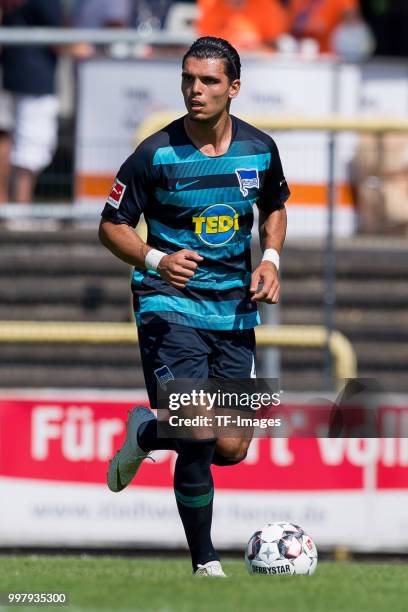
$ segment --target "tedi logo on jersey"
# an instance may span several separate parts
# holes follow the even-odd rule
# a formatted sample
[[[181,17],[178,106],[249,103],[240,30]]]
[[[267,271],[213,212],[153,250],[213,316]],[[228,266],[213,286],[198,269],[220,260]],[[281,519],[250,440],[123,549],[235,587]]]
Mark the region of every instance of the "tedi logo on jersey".
[[[208,207],[198,216],[192,217],[194,231],[205,244],[211,246],[223,246],[231,240],[239,228],[239,216],[235,209],[229,205],[223,204],[216,204]]]
[[[259,177],[257,169],[236,169],[235,172],[237,176],[241,192],[244,196],[248,196],[248,190],[252,188],[259,188]]]

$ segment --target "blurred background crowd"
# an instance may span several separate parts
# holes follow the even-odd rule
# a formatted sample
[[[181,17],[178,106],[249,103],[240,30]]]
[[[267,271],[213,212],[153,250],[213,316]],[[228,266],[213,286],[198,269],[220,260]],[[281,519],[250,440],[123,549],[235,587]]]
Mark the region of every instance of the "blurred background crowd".
[[[143,37],[164,31],[182,35],[190,34],[191,40],[200,35],[211,35],[226,38],[244,54],[273,54],[310,59],[327,56],[338,57],[347,61],[361,61],[373,55],[401,57],[408,57],[408,3],[402,0],[117,0],[0,0],[1,19],[3,28],[17,27],[130,28],[139,34],[134,44],[127,42],[95,46],[86,42],[55,47],[4,46],[2,53],[3,89],[0,101],[0,202],[29,203],[33,201],[37,179],[46,187],[47,177],[40,173],[51,164],[58,142],[58,118],[61,114],[58,104],[56,77],[60,58],[81,59],[104,56],[119,58],[138,57],[167,57],[181,54],[186,47],[181,44],[143,44]],[[66,176],[57,181],[63,197],[70,199],[70,177]],[[69,152],[64,166],[70,167]],[[52,175],[48,182],[55,185],[55,179]],[[46,188],[39,194],[47,198]],[[27,141],[34,142],[35,146],[27,146]]]
[[[406,35],[408,24],[408,4],[403,0],[117,0],[113,3],[106,0],[56,0],[51,3],[38,0],[0,0],[4,26],[16,25],[17,13],[29,5],[36,8],[37,16],[24,25],[45,25],[88,28],[134,28],[140,33],[149,33],[155,30],[184,29],[189,23],[198,35],[210,34],[226,38],[241,50],[263,50],[272,51],[288,49],[296,50],[305,38],[315,41],[315,47],[309,46],[317,52],[345,53],[354,46],[354,53],[362,52],[385,56],[408,56],[408,40]],[[372,44],[362,47],[361,41],[372,39]],[[43,12],[43,24],[39,24],[38,15]]]

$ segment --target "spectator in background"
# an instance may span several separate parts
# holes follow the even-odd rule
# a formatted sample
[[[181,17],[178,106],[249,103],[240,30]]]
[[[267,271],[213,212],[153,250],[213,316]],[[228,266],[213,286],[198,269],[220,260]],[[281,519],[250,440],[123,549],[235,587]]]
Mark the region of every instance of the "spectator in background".
[[[84,28],[127,27],[130,23],[134,0],[72,0],[71,15],[70,20],[73,26]]]
[[[66,5],[69,25],[79,28],[101,29],[102,28],[125,28],[130,26],[133,6],[135,0],[70,0],[68,4]],[[97,47],[90,45],[90,49],[89,56],[97,55],[98,50],[109,55],[114,54],[115,45]],[[125,46],[127,53],[127,46]]]
[[[3,45],[1,60],[3,71],[3,90],[10,94],[11,110],[11,120],[8,126],[3,126],[0,135],[0,202],[30,203],[33,199],[34,190],[39,173],[51,162],[57,145],[58,123],[58,101],[56,87],[57,58],[59,53],[68,53],[77,58],[89,57],[90,47],[86,44],[78,44],[52,47],[23,45],[19,46]],[[46,27],[57,28],[65,25],[62,0],[0,0],[3,27]]]
[[[376,47],[375,54],[381,56],[397,56],[408,57],[408,4],[407,0],[360,0],[362,14],[372,29],[376,39]]]
[[[131,26],[146,32],[163,28],[166,17],[170,8],[174,0],[70,0],[71,8],[71,21],[74,26],[85,28],[122,27],[127,27]]]
[[[200,14],[197,25],[200,36],[211,35],[229,40],[231,44],[239,49],[268,49],[275,48],[277,39],[288,31],[289,23],[287,12],[283,1],[277,0],[197,0]]]
[[[333,34],[337,27],[344,23],[350,24],[360,21],[360,17],[358,0],[288,0],[288,6],[290,14],[291,28],[291,32],[297,39],[310,38],[317,40],[321,52],[328,52],[333,51],[331,40]]]
[[[131,0],[132,6],[132,16],[131,21],[133,26],[141,33],[149,33],[154,30],[164,29],[166,19],[169,11],[174,0]]]
[[[0,192],[4,200],[25,203],[32,201],[37,175],[50,163],[56,146],[58,105],[55,82],[57,55],[54,49],[38,46],[5,46],[2,51],[3,87],[6,92],[10,92],[12,105],[12,124],[9,131],[3,131],[0,153],[3,157],[0,162],[2,168]],[[60,27],[63,22],[62,8],[59,0],[0,0],[3,17],[3,27],[24,27],[39,26]],[[9,152],[9,159],[5,158]]]

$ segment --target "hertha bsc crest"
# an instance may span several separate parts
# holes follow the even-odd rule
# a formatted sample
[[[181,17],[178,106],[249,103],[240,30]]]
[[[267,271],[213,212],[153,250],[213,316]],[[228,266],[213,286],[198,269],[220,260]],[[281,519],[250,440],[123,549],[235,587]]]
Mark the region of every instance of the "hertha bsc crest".
[[[235,172],[237,176],[241,192],[244,196],[248,196],[248,189],[255,188],[259,188],[259,177],[257,169],[236,169]]]

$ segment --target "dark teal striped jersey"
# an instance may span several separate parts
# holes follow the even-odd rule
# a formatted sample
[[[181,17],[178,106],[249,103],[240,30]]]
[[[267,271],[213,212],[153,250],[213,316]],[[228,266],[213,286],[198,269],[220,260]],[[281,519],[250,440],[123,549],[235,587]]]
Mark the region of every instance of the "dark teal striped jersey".
[[[185,248],[196,251],[204,258],[184,289],[175,288],[162,279],[158,273],[150,270],[135,270],[132,279],[136,320],[138,325],[160,319],[197,328],[216,330],[235,330],[252,328],[260,322],[256,303],[250,300],[249,286],[251,279],[251,236],[254,203],[263,211],[270,212],[282,208],[289,195],[276,145],[271,137],[239,119],[231,116],[233,129],[230,147],[225,154],[214,157],[207,156],[198,150],[187,136],[182,117],[145,140],[127,160],[120,169],[102,214],[103,218],[118,224],[128,224],[134,228],[143,212],[148,228],[148,245],[169,254]]]

